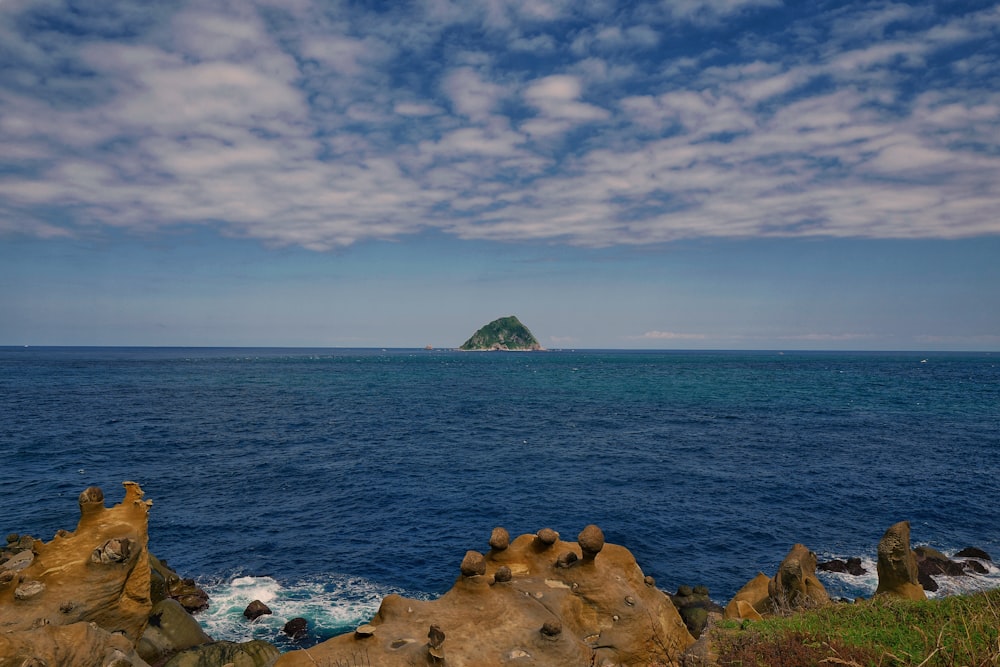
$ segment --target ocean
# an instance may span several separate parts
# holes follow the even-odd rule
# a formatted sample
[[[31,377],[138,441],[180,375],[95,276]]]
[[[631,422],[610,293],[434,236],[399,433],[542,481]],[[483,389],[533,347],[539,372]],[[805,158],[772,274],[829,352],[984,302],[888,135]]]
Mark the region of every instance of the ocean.
[[[951,555],[967,545],[984,549],[1000,562],[1000,353],[585,351],[486,353],[408,349],[43,348],[0,347],[0,530],[50,539],[57,529],[76,527],[78,493],[92,484],[103,488],[109,505],[122,500],[122,480],[137,481],[152,501],[149,548],[183,576],[194,577],[213,596],[212,607],[198,617],[215,639],[264,638],[289,648],[278,632],[286,619],[304,615],[311,624],[306,646],[366,622],[388,592],[431,599],[451,587],[467,549],[486,551],[493,526],[505,526],[513,536],[550,526],[571,541],[590,522],[602,527],[609,542],[625,545],[662,590],[705,584],[722,605],[759,570],[771,575],[793,544],[802,542],[824,559],[861,556],[869,576],[820,575],[833,596],[854,597],[873,593],[875,548],[888,525],[909,519],[914,544],[928,544]],[[1000,586],[1000,568],[985,575],[939,579],[942,594]],[[275,612],[250,625],[241,612],[256,597]]]

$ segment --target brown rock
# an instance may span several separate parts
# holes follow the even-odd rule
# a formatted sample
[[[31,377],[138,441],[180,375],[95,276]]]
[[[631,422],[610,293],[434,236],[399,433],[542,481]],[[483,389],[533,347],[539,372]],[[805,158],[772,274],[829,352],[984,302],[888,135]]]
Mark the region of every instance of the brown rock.
[[[495,527],[492,532],[489,542],[491,549],[498,551],[506,550],[509,546],[510,542],[510,536],[508,531],[501,527]]]
[[[919,572],[915,556],[910,547],[910,526],[908,521],[902,521],[890,527],[885,533],[879,543],[877,550],[878,557],[877,566],[879,583],[875,595],[886,595],[915,600],[925,600],[926,595],[918,580]]]
[[[305,618],[297,617],[289,620],[283,627],[283,633],[293,639],[298,639],[304,637],[308,631],[308,622]]]
[[[956,553],[956,558],[960,557],[963,558],[975,558],[987,561],[992,561],[990,555],[984,550],[974,547],[967,547]]]
[[[743,586],[730,601],[725,608],[724,615],[726,619],[742,620],[749,618],[756,621],[762,612],[770,611],[770,603],[769,588],[771,579],[763,573],[759,573],[756,577]],[[752,616],[747,612],[748,608],[754,610]]]
[[[128,662],[118,664],[139,667],[147,667],[147,663],[140,658],[127,638],[118,633],[111,633],[88,622],[77,622],[67,625],[46,624],[34,629],[0,633],[0,665],[15,667],[39,667],[108,665],[121,656]]]
[[[540,629],[542,635],[549,638],[554,638],[558,636],[563,632],[562,623],[557,619],[553,619],[545,622]]]
[[[543,528],[536,533],[537,543],[544,548],[550,547],[558,541],[559,537],[559,533],[549,528]]]
[[[556,561],[564,552],[583,553],[580,545],[554,540],[546,546],[537,535],[527,534],[511,541],[507,550],[486,555],[487,570],[495,582],[503,580],[505,567],[516,577],[516,585],[489,585],[475,577],[458,576],[452,589],[435,600],[406,599],[394,594],[386,597],[370,623],[378,632],[362,640],[349,632],[303,651],[286,652],[273,667],[312,667],[316,664],[350,664],[356,655],[364,655],[369,664],[385,667],[404,667],[432,663],[492,667],[529,663],[538,667],[562,667],[570,665],[676,665],[680,655],[694,641],[667,595],[646,583],[644,574],[627,548],[607,543],[589,567],[556,568]],[[447,640],[434,650],[425,637],[431,624],[447,629]],[[547,622],[549,632],[561,627],[561,633],[542,634]],[[549,548],[558,541],[559,549]]]
[[[468,577],[483,575],[486,573],[486,561],[483,555],[479,552],[469,550],[466,554],[461,563],[460,570],[463,576]]]
[[[81,621],[92,622],[106,631],[123,633],[130,647],[141,635],[151,612],[147,522],[151,501],[144,501],[142,489],[134,482],[124,482],[126,493],[123,502],[111,508],[103,507],[103,494],[95,487],[85,490],[80,499],[81,516],[75,531],[58,535],[50,542],[32,541],[35,558],[20,573],[20,583],[0,587],[0,626],[7,631],[30,630],[37,618],[43,618],[55,625],[72,625]],[[31,605],[31,614],[23,613],[25,603]],[[96,552],[97,562],[91,560]],[[25,588],[31,582],[32,590]]]
[[[273,664],[279,653],[278,649],[269,643],[259,640],[255,640],[241,643],[222,641],[213,642],[181,651],[164,663],[163,667],[210,667],[223,666],[229,664],[240,667],[268,667]]]
[[[815,574],[817,561],[815,554],[802,544],[795,544],[780,565],[775,576],[769,583],[768,592],[771,606],[775,611],[821,606],[830,602],[829,596]]]
[[[253,600],[246,608],[243,613],[244,617],[251,621],[253,621],[264,615],[271,615],[272,611],[266,604],[259,600]]]
[[[604,534],[598,526],[591,524],[584,528],[578,536],[578,543],[582,552],[583,561],[593,561],[604,546],[605,542]]]
[[[508,582],[512,580],[512,573],[511,568],[505,565],[498,567],[494,574],[494,581],[497,583],[504,583]]]
[[[213,641],[204,631],[196,620],[175,600],[169,598],[160,601],[154,605],[146,628],[136,647],[140,656],[150,664],[154,664],[179,651]]]

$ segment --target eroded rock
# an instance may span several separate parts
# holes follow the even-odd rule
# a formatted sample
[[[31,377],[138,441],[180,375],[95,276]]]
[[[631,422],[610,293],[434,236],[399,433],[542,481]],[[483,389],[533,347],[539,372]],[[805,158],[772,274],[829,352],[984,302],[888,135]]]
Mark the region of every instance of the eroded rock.
[[[908,521],[902,521],[887,529],[880,541],[877,549],[878,559],[877,563],[878,585],[875,595],[886,595],[915,600],[925,600],[926,595],[919,581],[919,572],[915,556],[910,547],[910,525]]]
[[[151,501],[143,500],[143,492],[137,483],[125,482],[125,499],[111,508],[104,507],[104,494],[97,486],[85,490],[80,497],[81,516],[74,532],[60,532],[48,543],[22,536],[7,544],[22,552],[29,548],[35,554],[6,588],[0,585],[0,625],[8,631],[30,630],[40,617],[55,625],[72,625],[82,621],[91,622],[110,633],[121,633],[131,645],[141,636],[151,611],[147,523]],[[25,613],[25,605],[30,605],[31,613]]]
[[[360,654],[372,665],[401,667],[418,664],[472,665],[487,667],[524,663],[542,667],[563,667],[567,665],[676,665],[685,648],[694,642],[668,596],[649,584],[627,548],[606,543],[587,567],[556,567],[559,558],[570,551],[579,559],[584,551],[578,543],[559,541],[557,532],[550,529],[518,537],[503,550],[494,549],[484,556],[486,577],[463,575],[444,596],[434,600],[414,600],[395,595],[386,596],[370,625],[378,630],[373,635],[362,638],[352,631],[304,651],[292,651],[281,655],[274,667],[311,667],[315,664],[348,664]],[[433,637],[423,640],[432,624],[448,637],[435,647]]]

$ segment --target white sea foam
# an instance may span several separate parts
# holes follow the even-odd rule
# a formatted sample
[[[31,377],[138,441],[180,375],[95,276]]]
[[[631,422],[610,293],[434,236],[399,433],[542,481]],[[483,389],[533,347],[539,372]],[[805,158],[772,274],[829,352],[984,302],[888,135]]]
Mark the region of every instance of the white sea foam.
[[[862,575],[819,571],[818,576],[831,597],[853,599],[859,597],[870,598],[878,587],[876,560],[868,557],[861,557],[861,563],[866,572]],[[932,599],[946,596],[964,594],[1000,588],[1000,566],[990,561],[962,557],[955,560],[976,560],[989,570],[985,575],[967,571],[965,576],[932,575],[939,588],[936,592],[927,592],[927,596]],[[818,554],[820,562],[836,559],[847,560],[844,555]],[[954,559],[954,552],[943,552]]]
[[[287,621],[298,616],[307,619],[309,626],[309,638],[306,643],[313,643],[350,630],[369,619],[375,614],[382,599],[391,592],[418,598],[422,595],[376,584],[363,578],[338,575],[330,575],[312,580],[284,584],[269,576],[240,576],[224,582],[202,584],[211,599],[209,609],[199,614],[197,618],[210,636],[217,640],[242,641],[262,639],[280,644],[286,640],[281,631]],[[272,614],[262,616],[252,622],[242,615],[248,604],[258,599],[271,609]]]

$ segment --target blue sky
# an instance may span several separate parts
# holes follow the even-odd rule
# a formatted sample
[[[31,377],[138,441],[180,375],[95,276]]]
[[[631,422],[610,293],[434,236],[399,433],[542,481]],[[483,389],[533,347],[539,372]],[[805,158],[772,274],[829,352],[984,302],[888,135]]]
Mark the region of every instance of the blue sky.
[[[684,0],[621,3],[598,0],[483,0],[364,3],[287,0],[159,2],[0,0],[0,344],[391,346],[456,346],[487,320],[516,313],[547,347],[999,350],[1000,332],[1000,4],[992,2],[783,2],[779,0]]]

